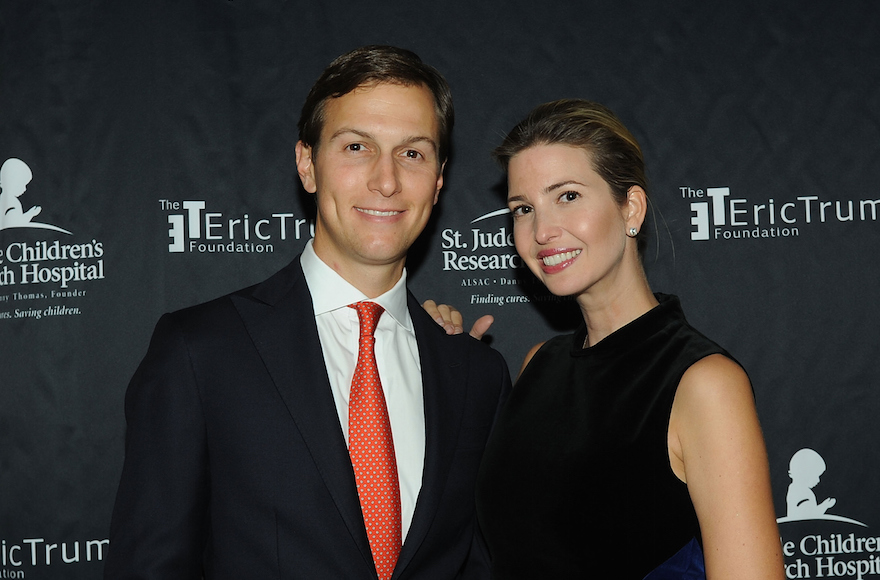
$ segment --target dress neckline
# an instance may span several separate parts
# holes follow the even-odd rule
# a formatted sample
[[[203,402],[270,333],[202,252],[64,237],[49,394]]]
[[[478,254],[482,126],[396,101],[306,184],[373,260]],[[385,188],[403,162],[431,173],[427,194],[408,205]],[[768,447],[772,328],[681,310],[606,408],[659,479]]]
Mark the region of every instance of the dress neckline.
[[[579,329],[574,333],[571,346],[571,356],[601,356],[613,353],[617,354],[643,342],[648,338],[663,330],[672,320],[685,319],[678,296],[659,293],[653,293],[658,301],[658,305],[610,334],[593,346],[584,347],[587,335],[586,323],[582,323]]]

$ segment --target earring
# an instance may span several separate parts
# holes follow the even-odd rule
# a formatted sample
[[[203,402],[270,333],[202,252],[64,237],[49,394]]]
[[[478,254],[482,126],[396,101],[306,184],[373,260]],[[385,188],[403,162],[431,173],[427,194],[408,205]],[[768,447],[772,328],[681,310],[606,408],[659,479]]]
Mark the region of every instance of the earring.
[[[638,231],[635,227],[631,227],[629,230],[629,236],[632,237],[636,237],[637,233],[638,235]]]

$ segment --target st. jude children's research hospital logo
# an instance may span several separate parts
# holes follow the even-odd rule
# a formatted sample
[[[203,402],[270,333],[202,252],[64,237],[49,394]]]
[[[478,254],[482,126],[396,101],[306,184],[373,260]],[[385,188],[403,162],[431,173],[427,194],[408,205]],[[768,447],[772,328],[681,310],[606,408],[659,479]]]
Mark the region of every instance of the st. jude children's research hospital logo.
[[[27,209],[21,200],[33,178],[33,173],[25,162],[17,158],[9,158],[0,165],[0,253],[0,320],[28,318],[38,320],[44,317],[82,314],[80,306],[71,306],[63,301],[80,298],[86,295],[85,284],[104,279],[104,244],[96,239],[81,243],[62,243],[75,236],[72,232],[44,220],[42,206],[34,205]],[[40,237],[62,234],[62,239],[32,239]]]
[[[880,537],[865,534],[866,524],[858,520],[833,513],[838,500],[830,497],[819,500],[814,491],[826,469],[826,462],[819,453],[812,449],[804,448],[793,454],[790,460],[788,474],[791,481],[786,492],[786,515],[777,519],[780,530],[787,578],[853,578],[859,580],[880,575]]]
[[[516,268],[523,268],[524,264],[514,249],[513,233],[507,217],[503,225],[485,231],[480,227],[473,227],[476,223],[511,214],[509,208],[502,208],[474,218],[470,223],[472,227],[467,232],[450,228],[441,231],[443,264],[443,271],[452,271],[471,272],[509,270]]]
[[[471,220],[465,229],[448,228],[441,230],[441,272],[460,275],[460,287],[473,288],[468,302],[472,305],[492,304],[500,307],[516,304],[526,304],[532,302],[564,302],[572,298],[555,296],[533,277],[516,251],[508,208],[501,208],[481,215]]]
[[[815,195],[796,196],[793,200],[778,201],[771,198],[763,203],[754,203],[744,198],[734,197],[729,187],[709,187],[704,189],[681,186],[679,190],[681,198],[690,202],[691,220],[691,239],[699,241],[712,240],[733,240],[765,238],[799,237],[801,228],[830,223],[844,223],[858,221],[877,221],[880,199],[844,200],[827,200]]]

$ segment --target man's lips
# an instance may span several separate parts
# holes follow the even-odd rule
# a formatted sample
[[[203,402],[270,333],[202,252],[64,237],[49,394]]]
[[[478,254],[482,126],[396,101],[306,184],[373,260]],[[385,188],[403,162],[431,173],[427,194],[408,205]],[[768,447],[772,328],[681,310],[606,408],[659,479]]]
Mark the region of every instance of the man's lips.
[[[386,210],[386,211],[371,209],[356,207],[355,209],[360,212],[369,215],[379,217],[389,217],[397,215],[403,212],[402,211],[396,210]]]

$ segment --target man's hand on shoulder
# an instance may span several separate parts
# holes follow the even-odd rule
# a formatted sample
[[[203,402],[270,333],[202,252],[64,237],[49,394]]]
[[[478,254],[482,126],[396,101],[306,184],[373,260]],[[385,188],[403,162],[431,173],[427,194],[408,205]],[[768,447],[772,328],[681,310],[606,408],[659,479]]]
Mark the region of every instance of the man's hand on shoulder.
[[[463,334],[463,318],[461,313],[457,309],[450,305],[444,304],[437,304],[432,300],[426,300],[422,305],[426,311],[438,324],[444,328],[448,335]],[[469,333],[474,338],[480,341],[494,322],[494,317],[491,315],[484,315],[475,321]]]

